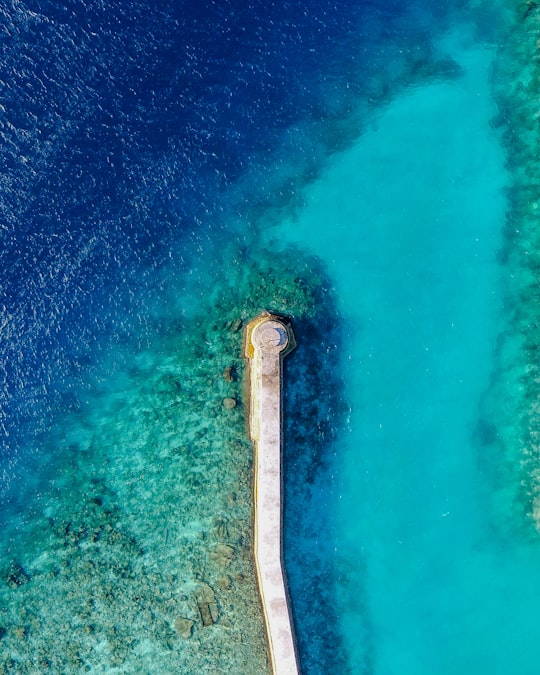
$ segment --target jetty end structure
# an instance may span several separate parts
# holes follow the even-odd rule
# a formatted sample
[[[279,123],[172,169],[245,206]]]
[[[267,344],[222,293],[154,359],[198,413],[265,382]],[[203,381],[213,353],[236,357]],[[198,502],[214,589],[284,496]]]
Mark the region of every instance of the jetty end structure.
[[[271,664],[274,675],[296,675],[300,673],[283,563],[282,543],[282,360],[296,345],[291,326],[285,318],[265,312],[249,323],[245,330],[245,355],[249,362],[249,395],[250,401],[249,428],[255,451],[254,502],[254,555],[259,588],[262,604]]]

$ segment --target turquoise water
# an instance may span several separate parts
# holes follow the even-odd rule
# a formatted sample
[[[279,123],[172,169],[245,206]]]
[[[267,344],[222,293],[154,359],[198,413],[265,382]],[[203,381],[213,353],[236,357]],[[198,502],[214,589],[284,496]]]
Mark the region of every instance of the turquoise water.
[[[493,374],[497,338],[506,328],[502,299],[506,273],[499,261],[507,206],[505,189],[509,182],[501,139],[491,123],[496,111],[490,92],[494,49],[478,43],[464,27],[441,40],[436,47],[457,61],[462,73],[450,81],[438,80],[406,90],[374,116],[367,130],[349,150],[333,158],[323,175],[304,192],[304,207],[296,217],[283,220],[271,233],[277,240],[298,242],[324,260],[334,281],[347,333],[341,359],[350,411],[346,436],[337,443],[335,465],[324,480],[334,479],[329,504],[337,570],[337,614],[351,668],[354,673],[536,673],[539,654],[536,617],[540,588],[538,543],[520,539],[521,522],[514,523],[516,536],[507,540],[499,531],[501,514],[493,503],[492,469],[485,469],[477,429],[480,402]],[[292,569],[293,598],[297,573]]]
[[[537,242],[534,115],[534,11],[509,41],[510,17],[493,5],[325,2],[223,4],[207,8],[164,0],[160,12],[140,1],[125,13],[115,6],[69,15],[47,0],[41,0],[41,14],[22,1],[5,20],[20,40],[2,62],[13,85],[1,154],[11,182],[0,193],[3,214],[2,281],[0,423],[4,441],[0,470],[0,673],[93,672],[267,673],[269,664],[252,560],[252,447],[247,437],[242,327],[263,308],[291,316],[298,345],[285,364],[285,556],[304,674],[536,673],[539,650],[536,632],[540,547],[531,514],[539,523],[537,419]]]

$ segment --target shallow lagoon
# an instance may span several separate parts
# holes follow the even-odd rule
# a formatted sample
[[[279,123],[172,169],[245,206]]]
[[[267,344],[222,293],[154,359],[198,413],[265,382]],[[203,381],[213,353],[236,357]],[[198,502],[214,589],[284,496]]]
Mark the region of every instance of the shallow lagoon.
[[[535,571],[540,559],[540,545],[526,529],[524,512],[511,510],[494,477],[505,471],[506,457],[486,451],[479,428],[484,420],[495,420],[498,408],[486,409],[485,394],[493,377],[499,337],[508,329],[502,293],[509,274],[501,263],[509,181],[501,137],[492,123],[497,110],[489,92],[495,50],[477,43],[464,28],[445,37],[437,47],[460,64],[461,74],[450,80],[441,79],[406,90],[380,111],[354,146],[332,160],[321,178],[304,193],[305,208],[271,231],[278,241],[297,241],[325,260],[336,288],[347,333],[340,358],[350,409],[346,433],[337,441],[335,461],[317,487],[331,513],[323,521],[332,531],[336,612],[352,672],[397,673],[534,673],[539,653],[534,619],[540,587]],[[291,586],[301,586],[300,554],[291,554]],[[515,474],[506,473],[507,492],[516,491]],[[295,524],[290,524],[289,544],[293,549]],[[294,479],[289,479],[288,490],[295,495]]]
[[[234,171],[207,139],[212,117],[201,114],[182,153],[174,139],[124,173],[100,174],[106,153],[84,167],[89,180],[68,190],[69,165],[58,145],[61,188],[37,186],[37,206],[47,202],[46,224],[66,215],[66,232],[40,231],[33,265],[23,274],[33,239],[6,287],[15,310],[2,325],[7,388],[1,420],[9,431],[3,463],[1,666],[7,673],[58,670],[137,672],[158,664],[161,672],[266,672],[268,665],[251,561],[251,448],[245,437],[241,323],[264,308],[292,314],[299,347],[286,364],[286,557],[304,672],[534,672],[538,545],[524,510],[510,508],[519,480],[492,446],[494,411],[504,407],[495,351],[508,326],[504,226],[510,180],[489,79],[504,18],[477,5],[469,14],[436,11],[427,5],[367,9],[359,24],[347,16],[325,30],[337,37],[320,65],[311,57],[328,11],[297,54],[294,19],[283,23],[289,54],[272,28],[269,52],[256,51],[261,61],[279,52],[294,65],[272,73],[276,81],[302,63],[304,82],[291,88],[303,103],[297,118],[276,94],[245,100],[245,118],[261,120],[261,146],[230,126]],[[123,110],[109,136],[137,127],[133,140],[145,144],[142,104]],[[56,141],[78,151],[86,146],[71,128],[58,127]],[[105,137],[107,166],[122,166],[122,150]],[[2,207],[15,221],[24,190],[12,205],[3,193]],[[215,85],[208,110],[215,111],[226,89]],[[31,231],[36,215],[31,209],[18,215]],[[152,116],[154,141],[162,141],[160,121]],[[2,255],[21,249],[14,234]],[[32,194],[33,183],[24,171],[18,178]],[[238,406],[227,412],[222,399],[234,396]],[[123,206],[110,206],[113,183]],[[146,44],[140,34],[135,44],[139,58]],[[85,221],[96,202],[108,205]],[[249,72],[268,76],[258,61]],[[194,111],[205,106],[191,91]],[[114,104],[102,102],[113,119]]]

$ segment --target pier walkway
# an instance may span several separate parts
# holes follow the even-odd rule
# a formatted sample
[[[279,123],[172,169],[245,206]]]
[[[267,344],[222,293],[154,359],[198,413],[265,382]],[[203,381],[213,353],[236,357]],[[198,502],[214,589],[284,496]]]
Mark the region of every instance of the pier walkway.
[[[282,457],[281,398],[282,360],[295,346],[294,336],[290,327],[282,318],[264,313],[249,323],[246,329],[245,351],[250,363],[250,413],[249,420],[250,434],[255,446],[254,533],[254,554],[272,667],[274,675],[295,675],[299,673],[292,620],[289,607],[286,583],[282,562]]]

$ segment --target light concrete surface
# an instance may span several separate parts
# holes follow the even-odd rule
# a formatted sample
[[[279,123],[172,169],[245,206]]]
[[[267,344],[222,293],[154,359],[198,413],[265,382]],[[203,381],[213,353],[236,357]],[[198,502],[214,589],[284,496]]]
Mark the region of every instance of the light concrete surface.
[[[245,350],[250,362],[250,434],[255,446],[254,535],[254,551],[259,587],[263,608],[272,667],[274,675],[294,675],[299,673],[293,626],[289,605],[282,559],[282,443],[281,410],[282,360],[295,346],[294,336],[289,325],[278,317],[265,313],[247,324]]]

